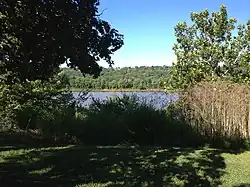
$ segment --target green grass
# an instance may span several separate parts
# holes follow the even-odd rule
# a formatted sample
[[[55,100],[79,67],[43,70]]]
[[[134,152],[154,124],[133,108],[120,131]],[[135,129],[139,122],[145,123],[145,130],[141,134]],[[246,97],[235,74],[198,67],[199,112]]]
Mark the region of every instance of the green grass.
[[[186,149],[171,148],[169,149],[157,148],[119,147],[85,147],[73,146],[57,147],[21,148],[6,146],[8,147],[0,147],[0,186],[65,186],[88,187],[121,186],[219,186],[236,186],[242,184],[250,184],[250,152],[246,152],[238,154],[228,153],[222,150],[205,148],[203,149]]]
[[[248,151],[238,155],[234,155],[226,153],[222,154],[223,158],[225,159],[226,167],[226,173],[222,178],[222,179],[224,186],[235,186],[238,184],[244,184],[249,187],[250,185],[250,151]]]

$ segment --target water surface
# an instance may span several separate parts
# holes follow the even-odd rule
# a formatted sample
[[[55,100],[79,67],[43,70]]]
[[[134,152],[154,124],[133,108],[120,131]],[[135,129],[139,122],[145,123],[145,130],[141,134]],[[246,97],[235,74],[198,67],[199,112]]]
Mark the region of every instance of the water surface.
[[[140,100],[145,102],[149,104],[152,104],[155,108],[160,109],[164,108],[165,107],[169,104],[169,102],[175,101],[178,99],[178,95],[173,93],[157,92],[89,92],[87,95],[87,99],[85,100],[81,100],[80,97],[80,92],[73,92],[74,97],[78,100],[81,101],[82,105],[87,106],[91,103],[93,102],[92,98],[97,99],[98,99],[102,101],[114,96],[117,96],[122,97],[124,94],[129,96],[136,95]]]

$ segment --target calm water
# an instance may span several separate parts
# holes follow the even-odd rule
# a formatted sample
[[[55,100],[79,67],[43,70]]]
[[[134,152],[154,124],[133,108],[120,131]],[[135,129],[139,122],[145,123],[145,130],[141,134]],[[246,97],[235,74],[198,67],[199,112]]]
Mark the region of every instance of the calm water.
[[[79,92],[74,92],[73,94],[76,99],[80,101],[81,101],[82,105],[87,106],[92,102],[92,98],[102,100],[102,101],[107,99],[110,97],[114,96],[118,96],[120,97],[124,95],[124,94],[129,96],[133,95],[137,95],[141,101],[145,101],[147,103],[152,104],[155,108],[160,109],[165,107],[170,102],[175,101],[178,99],[178,95],[176,94],[167,94],[164,92],[92,92],[88,93],[87,98],[85,101],[80,99],[80,97]]]

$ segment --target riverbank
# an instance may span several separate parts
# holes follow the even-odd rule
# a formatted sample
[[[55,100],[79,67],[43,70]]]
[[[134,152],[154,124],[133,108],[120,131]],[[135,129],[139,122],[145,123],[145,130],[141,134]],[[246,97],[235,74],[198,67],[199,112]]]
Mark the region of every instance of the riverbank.
[[[96,92],[165,92],[165,90],[163,89],[90,89],[87,91]],[[79,92],[83,90],[84,89],[78,88],[72,88],[71,91],[74,92]]]

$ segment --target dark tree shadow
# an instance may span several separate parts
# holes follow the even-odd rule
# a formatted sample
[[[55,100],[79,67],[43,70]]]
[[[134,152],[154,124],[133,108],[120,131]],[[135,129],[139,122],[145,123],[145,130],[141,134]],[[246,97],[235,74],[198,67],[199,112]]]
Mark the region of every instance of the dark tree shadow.
[[[16,130],[12,131],[1,131],[0,134],[0,151],[4,151],[16,149],[16,150],[20,149],[31,148],[41,148],[53,146],[53,145],[56,146],[62,145],[61,146],[69,144],[67,142],[63,142],[59,143],[54,141],[50,139],[45,139],[31,131],[25,131],[21,130],[15,131]]]
[[[217,186],[221,184],[220,178],[224,173],[225,163],[221,155],[222,151],[211,149],[196,150],[194,149],[164,149],[144,147],[145,148],[133,147],[85,147],[73,147],[62,149],[55,148],[51,149],[32,149],[25,154],[14,155],[6,157],[1,163],[0,178],[0,186],[74,186],[78,184],[87,184],[92,182],[97,183],[105,183],[110,182],[108,186]]]

